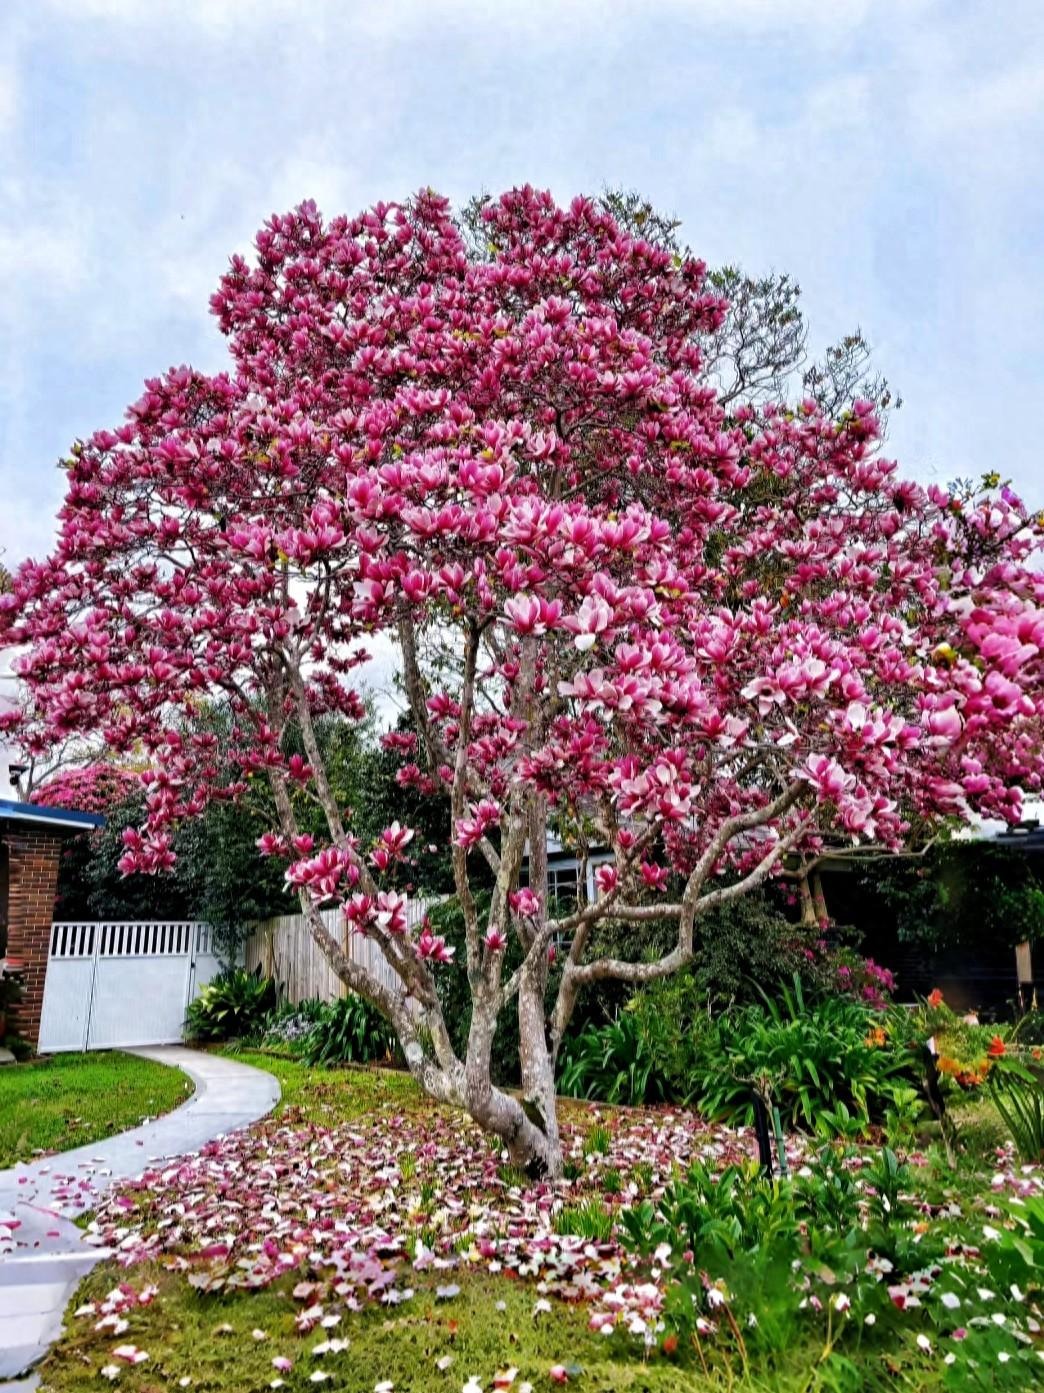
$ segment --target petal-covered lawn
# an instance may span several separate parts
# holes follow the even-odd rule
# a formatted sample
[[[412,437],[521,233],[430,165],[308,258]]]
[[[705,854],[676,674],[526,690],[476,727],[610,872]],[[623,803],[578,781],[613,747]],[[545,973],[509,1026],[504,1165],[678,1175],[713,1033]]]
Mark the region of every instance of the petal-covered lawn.
[[[125,1264],[164,1256],[202,1290],[267,1286],[292,1270],[310,1273],[301,1323],[318,1322],[324,1300],[354,1306],[371,1298],[390,1306],[409,1298],[414,1271],[476,1269],[526,1278],[569,1300],[593,1300],[613,1291],[628,1309],[658,1304],[655,1283],[636,1286],[615,1240],[589,1241],[582,1229],[604,1209],[607,1222],[627,1203],[659,1192],[670,1175],[699,1158],[718,1168],[750,1158],[753,1138],[707,1125],[688,1113],[652,1110],[620,1111],[574,1108],[564,1127],[569,1177],[558,1184],[531,1181],[471,1122],[447,1110],[380,1111],[360,1121],[327,1127],[286,1117],[229,1138],[122,1187],[100,1205],[90,1230],[94,1240],[114,1249]],[[794,1143],[790,1161],[800,1165],[803,1150]]]
[[[679,1348],[662,1322],[667,1274],[655,1255],[641,1262],[622,1246],[618,1218],[624,1207],[659,1196],[695,1160],[717,1172],[756,1155],[755,1139],[675,1109],[620,1110],[564,1105],[568,1177],[556,1185],[529,1180],[475,1127],[450,1110],[433,1108],[395,1076],[365,1071],[305,1072],[297,1065],[283,1069],[286,1104],[276,1117],[125,1184],[98,1205],[88,1236],[117,1254],[86,1285],[68,1335],[46,1367],[44,1388],[78,1389],[88,1374],[142,1390],[164,1387],[301,1387],[307,1381],[366,1391],[380,1385],[467,1390],[571,1382],[590,1388],[727,1387],[744,1369],[711,1356],[709,1385],[697,1378],[696,1352]],[[1040,1173],[1001,1154],[980,1195],[918,1200],[916,1232],[959,1223],[980,1223],[987,1238],[1008,1199],[1041,1194]],[[940,1351],[912,1330],[893,1361],[910,1388],[934,1388],[945,1372]],[[914,1312],[935,1288],[943,1268],[928,1267],[913,1280],[895,1281],[884,1262],[875,1277],[887,1289],[889,1310]],[[818,1349],[794,1351],[801,1373],[778,1388],[813,1387]],[[800,1172],[814,1159],[814,1144],[793,1138],[787,1150],[791,1169]],[[870,1198],[869,1152],[847,1162]],[[931,1170],[926,1158],[913,1156],[911,1175]],[[873,1355],[878,1374],[890,1375],[879,1351]],[[842,1293],[836,1303],[839,1322],[849,1302]],[[953,1243],[952,1261],[962,1262],[961,1244]]]

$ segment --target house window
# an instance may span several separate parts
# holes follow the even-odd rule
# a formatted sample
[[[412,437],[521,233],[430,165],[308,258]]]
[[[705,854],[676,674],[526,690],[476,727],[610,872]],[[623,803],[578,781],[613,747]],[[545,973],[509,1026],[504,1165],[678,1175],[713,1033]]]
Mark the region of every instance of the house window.
[[[576,905],[580,899],[579,866],[575,865],[549,865],[547,874],[548,902],[563,905]]]

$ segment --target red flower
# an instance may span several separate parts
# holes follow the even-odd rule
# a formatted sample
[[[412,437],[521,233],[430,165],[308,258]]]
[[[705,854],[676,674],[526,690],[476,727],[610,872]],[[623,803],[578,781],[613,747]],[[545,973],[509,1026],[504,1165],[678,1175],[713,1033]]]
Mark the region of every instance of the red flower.
[[[998,1058],[1006,1055],[1006,1049],[1004,1041],[999,1035],[994,1035],[987,1050],[987,1055],[991,1058]]]
[[[933,1009],[939,1007],[943,1002],[943,993],[937,988],[932,990],[927,999],[927,1004]]]

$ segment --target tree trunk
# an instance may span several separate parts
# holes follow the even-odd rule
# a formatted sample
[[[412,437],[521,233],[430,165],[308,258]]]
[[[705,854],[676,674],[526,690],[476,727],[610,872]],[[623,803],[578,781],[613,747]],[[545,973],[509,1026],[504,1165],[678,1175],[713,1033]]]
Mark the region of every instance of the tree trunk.
[[[539,1157],[551,1178],[561,1178],[563,1162],[557,1111],[554,1068],[546,1037],[545,1016],[545,999],[547,968],[546,959],[534,972],[523,974],[518,996],[519,1043],[523,1105],[529,1117],[544,1137],[543,1157]]]

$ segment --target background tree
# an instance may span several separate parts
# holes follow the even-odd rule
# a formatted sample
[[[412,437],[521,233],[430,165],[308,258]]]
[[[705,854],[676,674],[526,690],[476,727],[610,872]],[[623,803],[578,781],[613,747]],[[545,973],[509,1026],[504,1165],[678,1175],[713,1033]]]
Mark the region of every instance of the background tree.
[[[210,377],[183,367],[151,380],[123,426],[74,447],[55,555],[23,566],[0,604],[0,641],[27,645],[19,665],[36,705],[22,736],[32,748],[79,730],[100,731],[111,749],[146,753],[144,830],[125,830],[124,869],[159,873],[174,864],[173,828],[264,783],[274,815],[261,850],[282,860],[317,942],[343,980],[388,1016],[419,1083],[500,1136],[515,1158],[558,1174],[562,1161],[555,1104],[555,1058],[582,989],[597,981],[654,981],[690,962],[701,916],[760,887],[789,854],[838,835],[895,847],[942,817],[1019,816],[1020,789],[1040,786],[1041,526],[1011,493],[924,491],[876,453],[876,412],[861,399],[831,419],[815,401],[721,403],[705,363],[729,312],[700,262],[627,230],[603,205],[581,197],[565,208],[525,187],[481,207],[479,245],[434,192],[325,224],[312,203],[268,222],[251,261],[235,257],[213,300],[234,371]],[[412,830],[394,819],[369,846],[354,835],[332,783],[317,729],[323,718],[366,719],[354,679],[373,635],[397,645],[414,729],[390,735],[402,786],[444,798],[456,896],[464,921],[463,963],[430,925],[409,930],[404,895]],[[541,894],[549,822],[611,849],[615,863],[597,868],[598,901],[556,915]],[[489,1058],[499,1016],[517,1013],[522,1101],[492,1084]],[[323,904],[343,905],[345,931],[371,935],[392,971],[392,986],[352,960],[318,913]],[[455,1049],[435,980],[445,971],[465,972],[472,1007],[466,1049]],[[184,722],[205,696],[219,696],[232,715],[227,748]],[[608,919],[633,927],[634,954],[592,956],[595,929]],[[672,945],[652,960],[641,956],[643,924],[671,921]],[[493,889],[480,917],[472,871],[480,864]],[[560,977],[547,1013],[552,948]],[[506,972],[505,948],[514,937],[520,963]]]

